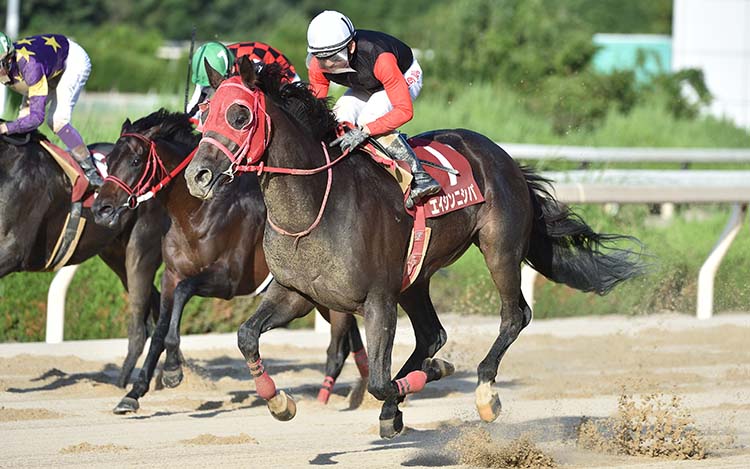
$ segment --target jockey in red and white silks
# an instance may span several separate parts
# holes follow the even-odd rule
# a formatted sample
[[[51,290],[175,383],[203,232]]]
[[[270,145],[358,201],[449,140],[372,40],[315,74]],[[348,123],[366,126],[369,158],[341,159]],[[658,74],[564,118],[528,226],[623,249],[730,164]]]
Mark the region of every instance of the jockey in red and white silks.
[[[413,103],[422,88],[422,71],[409,46],[394,37],[381,32],[355,29],[349,18],[336,11],[325,11],[313,19],[308,29],[308,65],[310,85],[314,94],[321,98],[327,96],[330,81],[350,88],[334,105],[334,112],[339,122],[349,122],[358,126],[350,130],[336,141],[344,150],[357,148],[369,135],[375,137],[389,152],[393,158],[409,162],[414,178],[414,184],[411,191],[410,204],[440,191],[440,185],[424,170],[413,151],[404,138],[396,129],[413,118]]]
[[[86,52],[76,43],[63,35],[51,34],[27,37],[12,43],[5,34],[0,33],[0,81],[24,96],[22,107],[17,120],[0,124],[0,134],[9,133],[25,133],[38,128],[46,120],[49,126],[60,138],[73,156],[78,161],[92,185],[99,186],[102,182],[101,177],[91,161],[90,154],[80,134],[71,124],[71,119],[74,108],[91,72],[91,62]]]

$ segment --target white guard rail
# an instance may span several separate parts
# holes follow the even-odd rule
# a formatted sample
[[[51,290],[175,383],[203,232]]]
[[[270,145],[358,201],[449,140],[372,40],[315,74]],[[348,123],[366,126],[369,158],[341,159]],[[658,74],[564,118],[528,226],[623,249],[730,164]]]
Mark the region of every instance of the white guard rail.
[[[735,203],[731,217],[716,246],[703,265],[699,276],[697,317],[701,319],[711,318],[713,308],[713,285],[715,274],[721,261],[741,227],[750,197],[750,171],[717,170],[583,170],[542,173],[546,177],[553,180],[557,198],[566,203]],[[535,160],[564,160],[578,162],[669,162],[686,164],[693,163],[750,163],[750,150],[738,149],[628,148],[586,147],[497,143],[516,159]],[[50,286],[47,313],[47,342],[57,343],[63,340],[65,294],[77,266],[69,266],[60,270]],[[529,304],[533,305],[533,288],[537,273],[525,265],[522,271],[522,289]],[[328,326],[320,315],[316,315],[316,330],[329,331]]]

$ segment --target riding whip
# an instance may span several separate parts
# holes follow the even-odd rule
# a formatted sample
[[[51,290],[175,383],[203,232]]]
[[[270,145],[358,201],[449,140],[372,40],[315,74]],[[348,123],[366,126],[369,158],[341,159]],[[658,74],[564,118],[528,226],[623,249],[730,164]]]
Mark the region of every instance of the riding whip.
[[[183,105],[184,112],[190,111],[187,108],[189,97],[190,79],[194,49],[195,40],[196,32],[196,27],[197,26],[193,25],[191,35],[191,39],[187,69],[186,82],[184,97],[184,107]]]

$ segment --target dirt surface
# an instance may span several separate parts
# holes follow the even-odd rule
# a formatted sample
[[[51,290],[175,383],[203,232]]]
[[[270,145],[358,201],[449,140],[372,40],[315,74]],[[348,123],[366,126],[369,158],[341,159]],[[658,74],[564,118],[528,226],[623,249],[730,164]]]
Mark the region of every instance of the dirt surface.
[[[750,468],[750,314],[735,314],[700,322],[686,316],[613,317],[532,322],[505,356],[495,388],[504,404],[500,418],[490,425],[479,422],[474,406],[475,369],[494,339],[499,321],[492,318],[443,317],[450,340],[437,355],[457,366],[454,376],[428,385],[421,394],[410,397],[402,407],[406,430],[390,442],[378,437],[379,403],[368,395],[357,410],[348,410],[347,393],[357,382],[357,370],[350,358],[327,407],[314,400],[323,375],[326,337],[310,340],[311,331],[287,331],[283,337],[298,347],[260,339],[265,365],[279,386],[297,399],[297,416],[290,422],[275,421],[253,391],[254,385],[231,335],[220,336],[218,347],[182,347],[189,363],[179,388],[154,390],[141,399],[139,413],[116,417],[111,411],[125,393],[113,384],[124,348],[121,341],[80,345],[80,356],[60,355],[60,347],[0,345],[0,434],[3,440],[0,467],[102,466],[219,467],[293,467],[328,466],[361,468],[406,467],[623,467]],[[704,458],[676,461],[662,450],[686,435],[706,453]],[[624,433],[606,433],[607,422],[623,422],[623,410],[648,429],[627,434],[628,444],[616,444]],[[400,365],[411,351],[408,328],[401,323],[393,363]],[[638,448],[648,444],[644,451],[617,452],[617,448]],[[591,434],[600,440],[591,445]]]

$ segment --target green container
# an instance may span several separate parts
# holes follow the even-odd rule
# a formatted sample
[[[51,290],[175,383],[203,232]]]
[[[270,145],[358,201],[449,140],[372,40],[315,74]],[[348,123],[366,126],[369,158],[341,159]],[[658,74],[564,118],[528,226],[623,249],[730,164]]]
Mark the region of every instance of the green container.
[[[652,75],[671,71],[672,51],[672,40],[670,36],[662,35],[634,34],[594,34],[593,41],[599,48],[593,59],[594,68],[598,71],[604,73],[609,73],[616,70],[635,70],[637,80],[642,83],[649,81]]]

